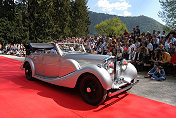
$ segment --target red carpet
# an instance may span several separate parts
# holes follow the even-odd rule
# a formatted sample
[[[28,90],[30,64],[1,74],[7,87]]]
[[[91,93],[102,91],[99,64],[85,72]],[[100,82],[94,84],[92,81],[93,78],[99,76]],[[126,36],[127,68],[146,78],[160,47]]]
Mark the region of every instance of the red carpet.
[[[174,106],[155,101],[134,95],[130,94],[125,94],[117,96],[105,102],[105,105],[101,105],[97,107],[89,105],[82,101],[81,97],[77,91],[73,89],[70,89],[62,87],[55,86],[50,84],[39,81],[29,81],[25,78],[24,71],[25,70],[21,71],[19,67],[22,62],[0,56],[0,118],[62,118],[75,117],[104,118],[147,118],[176,118],[176,107]]]

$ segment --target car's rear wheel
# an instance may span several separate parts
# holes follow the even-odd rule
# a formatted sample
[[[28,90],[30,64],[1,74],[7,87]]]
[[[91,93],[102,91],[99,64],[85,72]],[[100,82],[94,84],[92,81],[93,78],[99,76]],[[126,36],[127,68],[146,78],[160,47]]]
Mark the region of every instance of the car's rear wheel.
[[[32,77],[32,71],[31,67],[29,63],[26,63],[25,66],[25,74],[27,79],[31,81],[35,79]]]
[[[104,89],[98,79],[93,75],[87,75],[83,77],[80,83],[80,89],[81,95],[84,101],[87,102],[87,103],[95,106],[95,105],[99,105],[99,104],[103,103],[106,98],[107,94],[107,90]]]

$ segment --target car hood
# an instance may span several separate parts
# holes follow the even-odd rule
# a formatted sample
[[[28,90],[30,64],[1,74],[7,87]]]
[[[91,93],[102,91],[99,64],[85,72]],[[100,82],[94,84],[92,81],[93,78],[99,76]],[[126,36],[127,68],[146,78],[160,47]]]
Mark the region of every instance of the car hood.
[[[83,60],[81,59],[88,60],[100,60],[101,61],[106,58],[110,56],[106,55],[99,55],[95,54],[81,53],[80,54],[78,53],[74,54],[65,54],[64,57],[75,59],[79,59]]]
[[[82,67],[89,66],[93,65],[102,64],[103,60],[106,58],[111,57],[108,55],[103,55],[91,54],[85,53],[82,53],[78,54],[67,54],[63,55],[63,57],[76,60],[77,62],[78,60],[78,62],[81,66]]]

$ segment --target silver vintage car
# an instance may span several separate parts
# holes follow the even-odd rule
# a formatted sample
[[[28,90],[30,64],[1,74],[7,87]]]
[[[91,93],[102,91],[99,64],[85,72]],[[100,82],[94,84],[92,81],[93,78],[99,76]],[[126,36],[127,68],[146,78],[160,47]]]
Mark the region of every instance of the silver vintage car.
[[[30,80],[38,79],[52,84],[71,88],[75,88],[75,87],[79,88],[83,100],[89,104],[94,105],[98,105],[104,102],[107,96],[110,97],[117,93],[129,90],[134,85],[139,81],[134,79],[137,77],[137,71],[135,67],[130,63],[126,60],[117,61],[116,57],[107,55],[99,55],[86,53],[84,46],[82,44],[70,43],[31,43],[26,46],[26,57],[23,63],[22,67],[25,68],[25,74],[27,79]]]

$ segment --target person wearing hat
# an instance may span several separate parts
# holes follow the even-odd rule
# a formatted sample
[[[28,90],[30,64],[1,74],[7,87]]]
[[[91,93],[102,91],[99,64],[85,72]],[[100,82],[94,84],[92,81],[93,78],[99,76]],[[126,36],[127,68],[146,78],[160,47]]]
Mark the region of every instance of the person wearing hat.
[[[123,58],[127,60],[129,59],[129,53],[127,47],[126,49],[125,47],[124,52],[122,55]]]
[[[163,81],[161,80],[166,80],[166,77],[164,69],[163,70],[162,66],[159,66],[157,71],[155,71],[151,78],[152,80]]]

